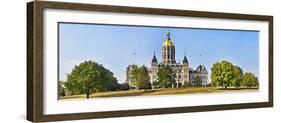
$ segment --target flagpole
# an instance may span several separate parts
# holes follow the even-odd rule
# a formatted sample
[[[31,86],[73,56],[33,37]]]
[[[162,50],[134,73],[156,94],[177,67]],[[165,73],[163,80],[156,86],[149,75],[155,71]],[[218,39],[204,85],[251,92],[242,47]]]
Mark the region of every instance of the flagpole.
[[[136,54],[137,53],[133,52],[133,66],[135,63],[135,58]]]

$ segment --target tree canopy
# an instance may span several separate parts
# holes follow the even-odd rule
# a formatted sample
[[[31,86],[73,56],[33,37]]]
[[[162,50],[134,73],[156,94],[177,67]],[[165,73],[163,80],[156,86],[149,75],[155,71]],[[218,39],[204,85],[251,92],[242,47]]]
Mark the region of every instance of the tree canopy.
[[[149,76],[149,72],[147,68],[148,67],[145,67],[144,65],[140,67],[136,66],[135,65],[132,69],[131,75],[132,73],[132,83],[139,89],[144,89],[145,91],[151,88],[150,78]]]
[[[242,80],[242,85],[248,87],[253,87],[258,86],[258,81],[257,77],[254,76],[254,74],[247,72],[243,75]]]
[[[97,63],[93,61],[86,61],[76,66],[76,64],[74,68],[69,75],[68,73],[67,76],[67,82],[65,82],[65,85],[66,89],[70,95],[85,94],[86,94],[88,99],[91,93],[99,92],[108,91],[114,90],[114,85],[118,85],[117,80],[113,75],[113,73],[109,70],[105,68],[100,64]]]
[[[236,87],[240,87],[241,85],[242,78],[243,72],[242,68],[241,68],[238,66],[234,66],[233,71],[234,78],[233,79],[231,85],[232,83],[232,86]]]
[[[231,62],[223,60],[224,61],[218,62],[216,62],[216,63],[212,65],[211,72],[212,70],[211,77],[211,81],[213,86],[220,87],[225,87],[223,88],[227,89],[227,87],[235,87],[237,88],[241,86],[241,83],[244,87],[245,84],[242,84],[243,82],[243,76],[244,76],[242,68],[241,68],[238,66],[233,65]],[[256,78],[251,72],[251,79]],[[246,78],[245,77],[245,82],[247,77],[248,80],[249,76],[248,74]],[[253,87],[251,86],[246,86],[249,87]]]
[[[66,82],[60,81],[59,80],[58,87],[58,94],[59,98],[61,96],[66,96],[64,84]]]
[[[232,81],[233,83],[234,75],[233,71],[234,67],[233,64],[227,61],[220,61],[222,62],[218,62],[214,64],[213,65],[211,69],[212,71],[211,76],[211,80],[213,84],[213,85],[225,87],[226,88],[230,86],[231,84]]]
[[[175,74],[170,66],[164,65],[165,66],[161,66],[157,74],[158,78],[158,80],[159,86],[160,86],[165,88],[170,87],[175,83]]]

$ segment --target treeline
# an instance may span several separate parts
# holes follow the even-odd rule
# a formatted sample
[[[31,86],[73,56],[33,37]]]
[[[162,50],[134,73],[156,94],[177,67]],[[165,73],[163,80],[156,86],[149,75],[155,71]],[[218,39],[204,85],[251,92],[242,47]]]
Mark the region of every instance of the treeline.
[[[251,72],[247,72],[243,73],[243,69],[236,65],[234,65],[230,62],[224,60],[220,62],[216,62],[216,63],[212,65],[211,71],[211,80],[212,86],[217,87],[222,87],[226,89],[229,87],[233,87],[238,88],[242,87],[251,88],[253,87],[258,88],[259,84],[258,82],[258,78],[252,73]]]
[[[132,68],[131,72],[132,78],[132,85],[133,85],[137,88],[135,89],[142,90],[146,91],[153,88],[151,87],[153,86],[154,90],[156,88],[170,88],[175,86],[175,74],[170,66],[164,66],[160,67],[158,72],[157,75],[157,81],[151,82],[154,84],[152,85],[151,83],[149,73],[149,71],[147,67],[143,65],[139,67],[136,65],[135,64]]]
[[[119,90],[128,90],[130,85],[126,84],[119,84],[111,71],[105,68],[100,64],[97,63],[93,61],[86,61],[76,66],[75,66],[71,73],[67,74],[67,80],[64,82],[60,81],[58,87],[59,96],[71,95],[75,95],[86,94],[86,97],[89,98],[90,94],[99,92],[103,92]]]
[[[88,99],[92,93],[105,92],[123,90],[129,90],[130,88],[128,83],[119,84],[111,71],[107,69],[100,64],[93,61],[85,61],[72,69],[71,73],[67,74],[67,78],[66,81],[60,81],[58,85],[58,96],[62,96],[77,95],[85,94]],[[259,84],[258,79],[254,74],[249,72],[243,73],[243,69],[236,65],[234,65],[228,61],[222,61],[216,63],[212,65],[211,72],[211,82],[212,86],[217,87],[221,87],[226,89],[230,87],[241,88],[239,87],[254,88],[258,88]],[[170,66],[166,65],[161,66],[158,71],[157,76],[157,81],[152,82],[152,85],[150,81],[149,70],[145,65],[140,66],[134,65],[131,71],[132,83],[137,89],[146,91],[153,88],[164,88],[185,87],[201,87],[202,81],[200,77],[196,77],[192,84],[191,82],[187,82],[180,86],[175,81],[176,76],[174,72]]]

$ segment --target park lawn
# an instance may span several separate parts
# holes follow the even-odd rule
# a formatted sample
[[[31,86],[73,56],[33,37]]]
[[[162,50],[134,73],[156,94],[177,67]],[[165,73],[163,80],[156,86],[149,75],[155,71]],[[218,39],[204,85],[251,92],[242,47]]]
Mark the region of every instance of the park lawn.
[[[201,87],[199,88],[175,88],[155,89],[147,91],[141,90],[133,90],[119,91],[107,92],[99,93],[95,93],[90,96],[90,98],[94,98],[111,97],[116,97],[135,96],[142,96],[159,95],[164,95],[183,94],[187,94],[206,93],[211,93],[230,92],[247,92],[258,91],[258,89],[254,88],[249,89],[245,88],[238,89],[230,88],[226,90],[225,89],[210,87]],[[69,99],[82,98],[86,98],[86,95],[75,95],[71,96],[68,96],[60,97],[60,99]]]

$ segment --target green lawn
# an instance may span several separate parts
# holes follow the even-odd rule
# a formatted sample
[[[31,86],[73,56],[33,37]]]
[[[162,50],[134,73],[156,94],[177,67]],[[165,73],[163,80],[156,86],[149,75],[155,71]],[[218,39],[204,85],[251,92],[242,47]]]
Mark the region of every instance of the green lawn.
[[[145,92],[144,90],[136,90],[118,91],[110,92],[96,93],[91,95],[90,98],[94,98],[109,97],[115,97],[134,96],[142,96],[159,95],[163,95],[180,94],[187,94],[206,93],[211,93],[230,92],[245,92],[258,91],[258,89],[254,88],[249,88],[251,89],[245,88],[238,89],[234,88],[230,88],[226,90],[221,88],[207,87],[202,87],[200,88],[172,88],[158,89],[150,90]],[[86,95],[72,95],[74,96],[70,96],[60,97],[60,99],[67,99],[82,98],[86,98]]]

